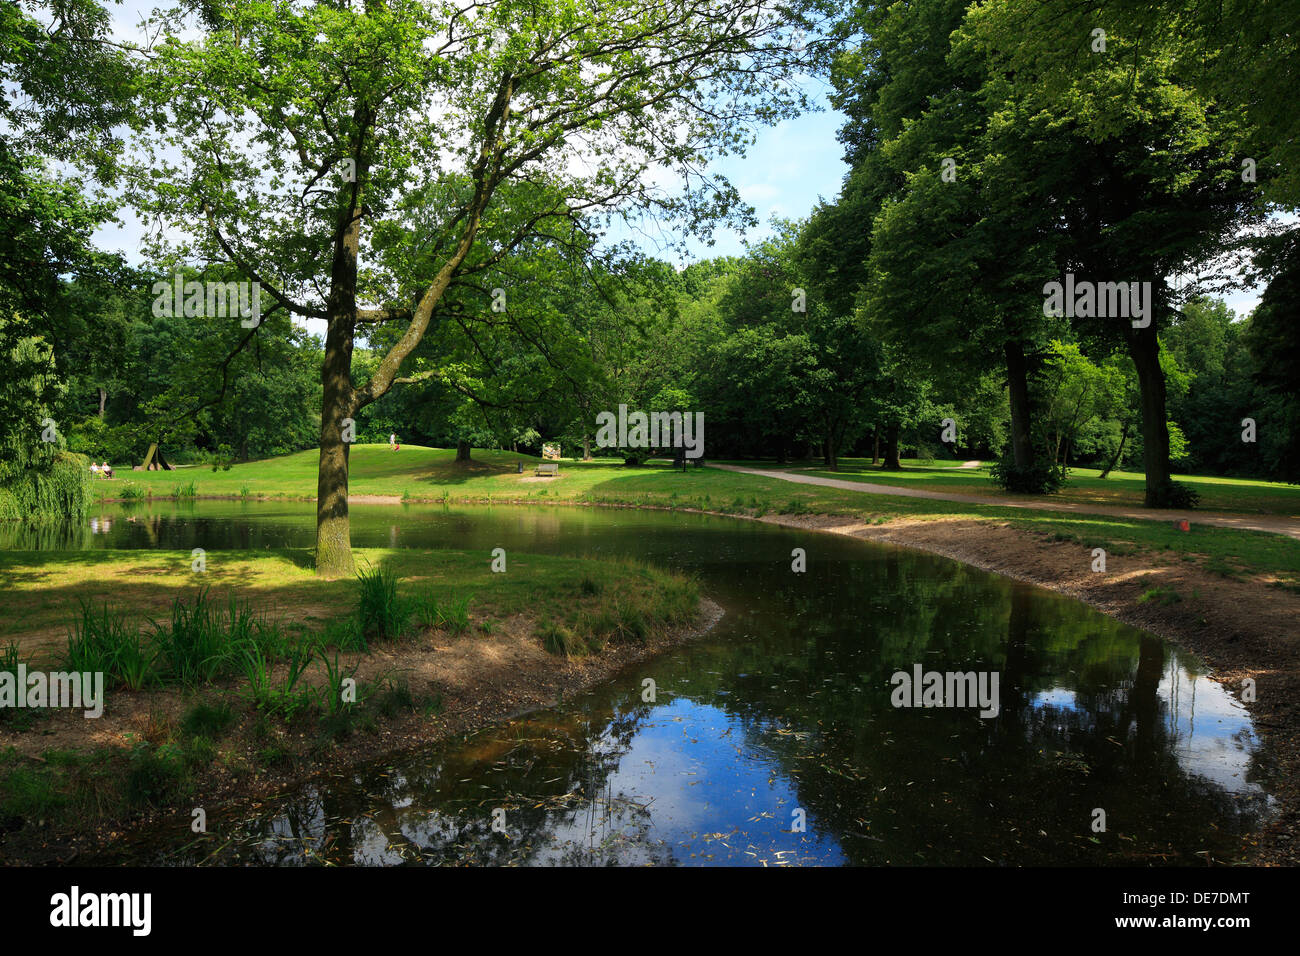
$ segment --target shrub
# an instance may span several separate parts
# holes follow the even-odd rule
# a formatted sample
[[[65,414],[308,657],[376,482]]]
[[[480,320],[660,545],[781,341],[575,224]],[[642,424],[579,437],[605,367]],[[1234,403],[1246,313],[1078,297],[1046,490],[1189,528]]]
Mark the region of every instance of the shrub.
[[[1199,501],[1199,493],[1188,485],[1173,481],[1148,487],[1147,492],[1147,503],[1150,507],[1176,509],[1194,509]]]
[[[1025,468],[1018,468],[1012,460],[1005,458],[991,466],[989,470],[990,478],[994,483],[1010,493],[1039,495],[1053,493],[1059,490],[1066,482],[1066,470],[1040,458],[1035,460],[1033,464]]]
[[[34,523],[67,519],[80,522],[87,516],[94,492],[88,457],[67,451],[50,442],[25,440],[15,433],[0,448],[0,501],[0,519],[11,519]]]

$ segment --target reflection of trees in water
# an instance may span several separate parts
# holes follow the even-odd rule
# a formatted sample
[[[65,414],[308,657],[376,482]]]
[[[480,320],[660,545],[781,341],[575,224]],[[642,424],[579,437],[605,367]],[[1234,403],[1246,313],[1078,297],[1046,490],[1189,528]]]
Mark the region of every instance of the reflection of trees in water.
[[[1157,693],[1164,672],[1165,644],[1016,585],[962,620],[1004,621],[1000,643],[1001,709],[996,719],[979,719],[972,710],[898,710],[863,701],[862,680],[848,693],[817,693],[825,660],[815,637],[783,663],[780,681],[768,675],[720,704],[739,718],[751,745],[768,748],[797,787],[798,799],[816,825],[835,832],[853,863],[906,862],[1089,862],[1114,856],[1192,861],[1191,850],[1173,850],[1170,841],[1183,847],[1228,846],[1206,826],[1210,820],[1252,825],[1259,802],[1237,797],[1179,766],[1167,705]],[[927,670],[980,669],[980,665],[938,664],[958,659],[951,626],[935,628],[953,610],[941,603],[937,613],[908,620],[898,615],[894,647],[906,647]],[[1111,831],[1101,847],[1091,841],[1091,809],[1106,808]],[[1075,708],[1034,702],[1040,691],[1072,686]],[[892,577],[906,601],[915,595],[905,575]],[[772,735],[777,726],[809,730],[807,737]],[[939,601],[965,601],[960,592],[948,592]],[[824,686],[844,690],[844,673]],[[876,679],[893,665],[868,667]]]
[[[361,770],[320,790],[307,787],[277,804],[275,811],[242,824],[235,833],[208,841],[232,840],[225,856],[231,861],[284,865],[325,862],[369,865],[411,863],[475,865],[673,863],[673,849],[655,838],[650,807],[633,795],[615,791],[611,779],[652,707],[630,693],[618,700],[611,718],[603,707],[586,706],[515,726],[529,734],[515,738],[483,733],[434,757],[396,769],[378,766]],[[493,832],[493,809],[505,810],[506,834]]]
[[[0,521],[0,550],[88,550],[94,547],[94,533],[88,520],[86,524],[63,521],[35,522],[11,521]]]

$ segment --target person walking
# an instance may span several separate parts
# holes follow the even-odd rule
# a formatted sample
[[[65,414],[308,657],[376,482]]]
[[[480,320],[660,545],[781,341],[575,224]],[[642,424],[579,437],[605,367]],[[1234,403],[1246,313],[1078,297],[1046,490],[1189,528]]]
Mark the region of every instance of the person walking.
[[[390,450],[395,452],[398,448],[397,441],[395,433],[390,433],[390,437],[389,441],[390,445]]]

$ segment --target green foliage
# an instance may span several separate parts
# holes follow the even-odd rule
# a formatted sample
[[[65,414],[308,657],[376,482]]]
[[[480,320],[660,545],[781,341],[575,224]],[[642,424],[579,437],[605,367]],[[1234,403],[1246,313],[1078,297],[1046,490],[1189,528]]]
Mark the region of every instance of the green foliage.
[[[1026,468],[1017,467],[1012,459],[1007,458],[999,461],[990,466],[989,473],[991,480],[1006,491],[1016,494],[1042,495],[1056,492],[1065,484],[1066,470],[1044,459],[1036,459],[1032,465]]]
[[[0,356],[7,368],[0,382],[0,519],[16,519],[31,522],[85,519],[91,499],[90,463],[84,456],[66,451],[66,441],[49,413],[59,388],[51,349],[37,336],[14,337],[23,326],[0,316]]]
[[[257,646],[247,645],[241,648],[240,661],[245,679],[245,693],[253,706],[269,715],[281,717],[287,721],[304,712],[315,710],[321,702],[311,688],[298,686],[314,657],[311,648],[295,648],[289,651],[279,668],[274,659],[268,658]]]
[[[248,604],[236,600],[233,594],[225,611],[212,605],[206,588],[200,588],[191,600],[179,595],[173,599],[170,622],[152,622],[152,632],[146,635],[138,626],[128,623],[124,612],[111,608],[106,602],[97,607],[82,599],[78,618],[72,623],[62,663],[67,670],[103,672],[110,686],[136,690],[153,683],[173,681],[190,686],[211,682],[236,671],[247,648],[274,661],[286,652],[286,641],[277,626],[259,617]]]
[[[1171,481],[1155,486],[1148,486],[1148,499],[1151,507],[1173,509],[1190,509],[1195,508],[1200,499],[1199,493],[1184,482]]]
[[[154,640],[162,667],[171,678],[187,685],[208,683],[233,671],[236,665],[236,655],[240,647],[259,644],[254,638],[256,616],[247,604],[239,603],[232,594],[227,612],[213,607],[208,596],[208,588],[199,588],[191,604],[178,596],[173,602],[170,622],[154,625]]]

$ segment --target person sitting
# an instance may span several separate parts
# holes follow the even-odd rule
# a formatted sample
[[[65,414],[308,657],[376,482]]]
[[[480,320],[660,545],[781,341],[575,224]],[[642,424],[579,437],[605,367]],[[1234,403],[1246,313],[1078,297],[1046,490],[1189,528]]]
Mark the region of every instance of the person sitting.
[[[113,479],[113,470],[106,460],[102,465],[101,470],[104,477],[109,479]]]
[[[96,477],[100,477],[101,473],[100,468],[98,464],[92,460],[90,468],[92,475]]]

